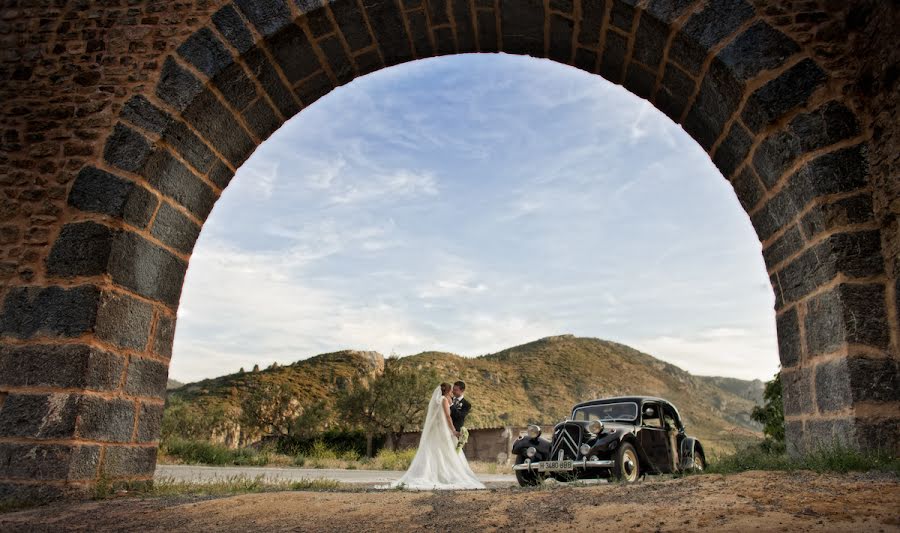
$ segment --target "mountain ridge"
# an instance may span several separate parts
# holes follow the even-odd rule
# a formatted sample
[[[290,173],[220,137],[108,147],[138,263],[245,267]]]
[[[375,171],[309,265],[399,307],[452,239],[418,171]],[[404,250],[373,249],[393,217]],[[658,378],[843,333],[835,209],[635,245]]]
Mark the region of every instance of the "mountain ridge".
[[[543,338],[477,357],[466,357],[446,352],[427,351],[394,359],[385,359],[380,353],[361,350],[345,350],[321,354],[286,365],[273,365],[264,370],[226,375],[186,384],[168,394],[201,407],[219,404],[232,411],[239,411],[241,392],[264,381],[287,383],[295,392],[298,405],[302,407],[321,399],[331,406],[337,395],[355,380],[372,378],[384,370],[386,364],[433,370],[446,382],[462,379],[468,384],[466,394],[474,406],[466,425],[473,427],[519,426],[529,423],[552,423],[564,418],[575,403],[594,398],[635,394],[663,397],[673,402],[682,414],[691,433],[720,443],[719,448],[733,448],[729,441],[758,438],[760,428],[749,416],[756,403],[756,382],[734,378],[695,376],[676,366],[622,344],[600,339],[558,335]]]

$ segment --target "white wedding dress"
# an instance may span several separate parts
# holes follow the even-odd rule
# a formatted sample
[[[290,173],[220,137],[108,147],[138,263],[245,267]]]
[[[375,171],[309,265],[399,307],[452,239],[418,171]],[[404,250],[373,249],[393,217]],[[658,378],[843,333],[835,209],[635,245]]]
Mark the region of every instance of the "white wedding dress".
[[[400,479],[380,488],[395,488],[400,487],[413,490],[441,490],[484,489],[485,487],[477,478],[470,468],[463,452],[456,450],[457,439],[451,432],[444,414],[440,386],[433,392],[428,408],[418,449],[409,468]]]

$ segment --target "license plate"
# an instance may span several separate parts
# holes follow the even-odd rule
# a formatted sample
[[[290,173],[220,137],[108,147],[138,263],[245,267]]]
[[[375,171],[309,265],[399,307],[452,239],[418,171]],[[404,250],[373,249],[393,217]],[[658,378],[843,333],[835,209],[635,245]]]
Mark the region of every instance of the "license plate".
[[[565,460],[563,461],[543,461],[540,463],[539,470],[543,472],[550,471],[567,471],[573,469],[573,460]]]

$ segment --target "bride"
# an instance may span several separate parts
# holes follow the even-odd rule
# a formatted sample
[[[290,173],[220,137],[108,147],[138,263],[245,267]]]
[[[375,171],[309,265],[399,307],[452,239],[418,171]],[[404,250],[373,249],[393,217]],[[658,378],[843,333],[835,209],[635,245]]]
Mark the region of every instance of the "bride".
[[[450,396],[451,386],[443,382],[433,393],[429,403],[418,449],[409,468],[402,477],[384,488],[403,488],[415,490],[480,489],[486,488],[472,472],[462,451],[456,449],[457,439],[450,415]]]

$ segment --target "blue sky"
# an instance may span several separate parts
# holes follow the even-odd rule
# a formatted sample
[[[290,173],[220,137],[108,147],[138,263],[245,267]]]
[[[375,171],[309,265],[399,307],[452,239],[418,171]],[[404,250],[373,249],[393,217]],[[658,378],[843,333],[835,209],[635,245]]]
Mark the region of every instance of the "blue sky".
[[[376,72],[335,90],[282,126],[240,169],[209,217],[192,256],[179,311],[171,378],[193,380],[275,362],[284,363],[339,349],[368,349],[403,355],[439,349],[473,357],[554,334],[568,333],[623,342],[697,374],[769,379],[778,366],[772,293],[754,232],[731,188],[698,145],[650,104],[596,76],[544,60],[494,54],[457,56],[419,61]]]

